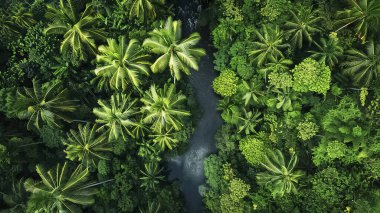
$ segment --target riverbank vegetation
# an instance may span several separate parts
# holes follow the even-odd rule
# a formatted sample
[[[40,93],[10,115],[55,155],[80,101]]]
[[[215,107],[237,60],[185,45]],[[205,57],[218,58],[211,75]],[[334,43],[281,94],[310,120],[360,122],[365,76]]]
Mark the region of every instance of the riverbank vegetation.
[[[319,1],[307,0],[300,1],[280,0],[265,1],[261,0],[217,0],[212,7],[217,21],[212,30],[213,45],[217,50],[214,55],[215,70],[221,73],[213,82],[214,91],[221,96],[219,107],[224,124],[216,136],[218,152],[208,157],[205,162],[206,183],[201,189],[206,208],[214,212],[380,212],[380,192],[379,186],[380,168],[379,113],[380,87],[378,76],[380,72],[380,40],[378,30],[380,26],[380,0]]]
[[[199,58],[205,55],[204,50],[195,46],[200,40],[199,34],[183,35],[181,21],[174,18],[173,2],[145,0],[110,1],[106,0],[81,1],[75,0],[36,0],[2,1],[0,12],[0,56],[0,212],[7,212],[162,212],[181,212],[184,206],[177,182],[167,180],[166,160],[186,147],[188,139],[193,130],[193,118],[190,111],[196,108],[193,91],[184,77],[190,74],[190,69],[197,70]]]
[[[207,52],[198,46],[202,36],[197,32],[184,32],[175,0],[2,0],[0,11],[0,212],[92,212],[101,213],[138,212],[186,212],[185,202],[177,180],[169,181],[168,160],[184,152],[201,113],[196,101],[196,95],[186,76],[199,70],[199,62]],[[227,213],[266,212],[380,212],[380,33],[380,0],[212,0],[198,2],[207,6],[199,15],[199,22],[213,46],[214,69],[218,74],[211,86],[220,99],[218,105],[223,124],[215,136],[217,152],[207,157],[204,163],[205,183],[199,187],[206,212]]]

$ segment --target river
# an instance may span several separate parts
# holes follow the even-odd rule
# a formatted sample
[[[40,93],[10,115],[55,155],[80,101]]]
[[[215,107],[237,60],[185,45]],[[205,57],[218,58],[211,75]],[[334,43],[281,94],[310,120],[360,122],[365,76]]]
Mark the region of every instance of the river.
[[[202,200],[198,190],[200,185],[204,184],[205,181],[203,165],[205,158],[216,151],[214,136],[216,132],[222,124],[221,116],[216,109],[219,99],[212,90],[212,83],[217,74],[213,69],[213,53],[210,39],[209,37],[210,33],[208,27],[200,28],[197,27],[197,18],[202,8],[199,0],[179,0],[176,10],[178,13],[178,18],[182,19],[183,27],[183,37],[187,36],[191,32],[196,30],[201,33],[202,39],[198,46],[206,50],[207,55],[200,60],[198,72],[192,71],[191,75],[188,77],[190,82],[194,88],[199,106],[202,112],[202,116],[197,123],[194,133],[190,138],[189,145],[187,151],[181,155],[173,158],[168,162],[169,172],[169,180],[178,179],[182,191],[184,195],[188,212],[193,213],[200,213],[204,211]]]

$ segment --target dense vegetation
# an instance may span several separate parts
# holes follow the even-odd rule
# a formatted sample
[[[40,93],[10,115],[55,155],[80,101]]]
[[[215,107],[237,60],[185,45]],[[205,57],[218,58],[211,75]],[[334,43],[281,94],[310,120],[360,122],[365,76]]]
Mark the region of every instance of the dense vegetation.
[[[111,1],[95,0],[91,1],[67,0],[52,1],[46,0],[21,1],[6,1],[1,5],[0,120],[0,208],[2,212],[109,212],[151,212],[157,210],[164,212],[179,212],[184,206],[177,183],[168,181],[165,177],[168,173],[164,167],[166,159],[184,149],[193,127],[190,109],[195,107],[193,93],[186,80],[181,80],[181,72],[188,75],[191,69],[197,69],[197,63],[205,51],[195,47],[201,37],[196,33],[186,36],[181,33],[181,22],[173,19],[172,2],[143,0]]]
[[[176,1],[164,0],[2,0],[0,11],[0,212],[185,212],[186,208],[177,182],[168,180],[167,160],[185,150],[200,113],[193,89],[186,76],[199,69],[199,61],[207,52],[197,46],[202,36],[196,32],[185,34],[175,6]],[[209,7],[198,17],[209,31],[215,51],[214,56],[215,71],[219,73],[211,86],[220,98],[218,106],[224,124],[215,136],[217,151],[204,161],[205,183],[199,188],[206,211],[227,213],[266,212],[380,212],[380,62],[380,0],[210,0],[200,1]]]
[[[213,46],[217,49],[214,55],[215,70],[221,73],[214,81],[213,88],[221,97],[219,108],[224,124],[216,136],[218,152],[208,157],[205,163],[206,184],[201,189],[206,207],[213,212],[380,212],[380,191],[379,187],[380,167],[380,144],[379,117],[380,86],[378,76],[380,72],[380,0],[317,1],[309,0],[296,1],[284,0],[216,0],[211,9],[217,21],[212,31]]]

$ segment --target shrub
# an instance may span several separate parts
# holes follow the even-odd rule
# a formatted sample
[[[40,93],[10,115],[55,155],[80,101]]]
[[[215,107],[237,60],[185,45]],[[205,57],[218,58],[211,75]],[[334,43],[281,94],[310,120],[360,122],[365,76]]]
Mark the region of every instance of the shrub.
[[[264,142],[252,136],[247,136],[247,137],[240,141],[239,147],[242,153],[248,162],[253,165],[258,165],[264,160],[265,154],[265,146]]]
[[[238,77],[237,77],[235,72],[231,70],[226,70],[222,72],[219,77],[216,78],[213,83],[213,88],[216,93],[222,96],[227,97],[234,95],[237,91],[237,89]]]
[[[300,122],[297,127],[298,133],[298,138],[299,138],[305,141],[310,139],[318,133],[319,127],[313,122],[306,121],[304,122]]]
[[[321,94],[325,94],[330,89],[331,73],[329,67],[314,60],[310,58],[307,58],[292,70],[294,79],[294,83],[293,87],[295,91],[302,92],[315,92]]]

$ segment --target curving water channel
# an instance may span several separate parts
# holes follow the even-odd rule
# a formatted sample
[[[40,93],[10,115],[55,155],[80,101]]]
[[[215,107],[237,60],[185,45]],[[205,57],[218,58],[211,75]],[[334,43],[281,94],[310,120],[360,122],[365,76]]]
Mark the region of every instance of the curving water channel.
[[[170,171],[169,178],[171,180],[178,179],[186,201],[188,212],[193,213],[200,213],[204,211],[201,197],[199,193],[199,186],[203,184],[205,180],[203,163],[207,156],[216,151],[214,136],[218,128],[223,124],[219,114],[216,109],[218,101],[218,97],[214,93],[211,86],[216,74],[213,70],[213,65],[211,43],[209,37],[208,26],[205,29],[200,31],[202,38],[199,46],[207,51],[207,55],[201,59],[198,72],[193,71],[189,78],[190,82],[195,89],[197,98],[198,104],[202,111],[202,116],[197,123],[195,131],[190,139],[188,149],[184,154],[173,158],[167,163]],[[192,31],[197,30],[197,18],[202,8],[199,0],[178,0],[178,17],[182,20],[184,29],[184,35],[188,35]]]

